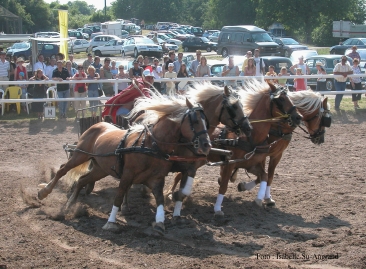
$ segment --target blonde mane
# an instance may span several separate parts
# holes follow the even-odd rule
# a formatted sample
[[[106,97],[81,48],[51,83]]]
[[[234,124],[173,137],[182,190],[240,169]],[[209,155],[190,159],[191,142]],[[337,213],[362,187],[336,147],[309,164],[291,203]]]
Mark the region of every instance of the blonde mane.
[[[179,121],[187,110],[188,109],[185,98],[181,96],[164,96],[157,92],[152,92],[151,90],[150,94],[151,98],[138,98],[135,103],[133,109],[132,109],[128,118],[132,118],[141,111],[145,111],[145,113],[141,124],[153,124],[157,123],[159,119],[166,116],[175,121]]]
[[[187,88],[186,95],[190,100],[193,100],[198,103],[200,103],[209,99],[213,97],[218,97],[223,94],[224,94],[224,88],[211,84],[213,83],[207,82],[195,82],[194,84]],[[232,95],[230,95],[229,99],[228,99],[231,104],[235,102],[237,99]]]
[[[268,93],[269,93],[270,89],[269,85],[264,81],[259,81],[255,79],[249,79],[251,80],[246,80],[244,86],[239,88],[238,93],[239,96],[242,103],[245,114],[250,114],[254,109],[259,101],[263,96],[263,94]]]
[[[312,90],[307,90],[305,91],[293,92],[289,92],[288,95],[289,97],[297,108],[300,109],[302,114],[310,114],[322,107],[322,98],[320,94],[321,93],[310,91]]]

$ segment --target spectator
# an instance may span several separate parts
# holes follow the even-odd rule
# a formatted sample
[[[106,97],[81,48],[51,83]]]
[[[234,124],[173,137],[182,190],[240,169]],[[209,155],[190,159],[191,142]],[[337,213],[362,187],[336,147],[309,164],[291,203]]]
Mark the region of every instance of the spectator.
[[[143,64],[141,66],[143,69],[144,71],[147,67],[150,71],[151,73],[152,71],[152,70],[149,58],[150,57],[146,56],[143,58]]]
[[[137,58],[138,63],[141,68],[143,66],[143,62],[144,58],[142,55],[139,55]]]
[[[46,66],[46,68],[49,64],[50,66],[50,57],[46,57],[44,61],[44,63]]]
[[[51,58],[50,61],[50,65],[46,66],[46,68],[45,75],[50,78],[52,78],[53,72],[57,67],[56,63],[56,59],[55,58]]]
[[[27,65],[26,64],[27,74],[28,78],[32,77],[36,74],[33,71],[32,56],[29,56],[29,60],[28,58],[29,61]]]
[[[302,74],[304,75],[308,75],[310,74],[310,70],[308,66],[304,62],[304,58],[305,57],[301,56],[297,59],[299,60],[298,63],[290,67],[290,69],[291,73],[296,74],[297,70],[297,68],[301,68],[302,70]],[[307,89],[307,81],[306,79],[304,80],[305,84],[305,89]]]
[[[0,81],[9,81],[10,71],[10,63],[5,59],[6,53],[7,52],[1,51],[0,54]],[[4,92],[6,92],[5,91],[8,86],[9,85],[0,85],[0,88],[1,86]]]
[[[97,91],[101,88],[99,88],[99,83],[88,83],[87,86],[88,90],[87,93],[88,97],[99,97],[99,92]],[[87,70],[88,73],[87,78],[89,80],[97,80],[100,78],[99,74],[95,72],[95,68],[91,65],[90,65]],[[91,109],[92,115],[94,117],[96,116],[97,106],[99,102],[98,100],[96,101],[89,101]]]
[[[134,78],[138,78],[142,76],[143,69],[139,65],[138,61],[136,59],[133,63],[133,67],[130,68],[129,72],[129,76],[131,79]]]
[[[357,58],[359,61],[360,63],[361,59],[361,58],[358,52],[357,51],[357,46],[353,45],[355,46],[352,46],[352,52],[350,52],[347,56],[351,58],[352,59],[353,59]]]
[[[352,77],[350,79],[352,90],[362,90],[361,78],[359,77]],[[359,65],[359,60],[358,58],[354,58],[353,61],[353,67],[352,65],[353,74],[360,74],[362,73]],[[352,100],[354,104],[354,108],[356,109],[360,108],[358,104],[358,101],[361,100],[361,94],[352,94]]]
[[[246,55],[246,59],[245,59],[243,64],[242,67],[242,72],[245,73],[245,68],[248,64],[248,61],[251,57],[252,59],[252,51],[247,51]]]
[[[125,73],[124,66],[120,64],[118,68],[119,72],[117,75],[117,79],[127,79],[129,78],[129,74],[127,73]],[[128,82],[119,82],[118,85],[118,93],[122,91],[123,90],[128,87]]]
[[[181,65],[183,61],[182,62],[183,57],[183,53],[181,52],[179,52],[178,55],[178,59],[173,62],[174,66],[174,72],[178,73],[180,69]]]
[[[168,78],[172,79],[177,77],[177,73],[175,72],[174,71],[174,65],[173,63],[169,63],[168,66],[168,72],[165,72],[164,77],[164,78]],[[175,93],[175,82],[171,81],[167,81],[169,82],[166,82],[166,94],[169,95],[174,95]]]
[[[189,77],[188,72],[186,66],[187,65],[183,62],[180,67],[179,72],[178,70],[177,77],[180,78],[185,78]],[[187,84],[187,81],[181,81],[181,82],[177,84],[177,89],[180,93],[184,92]]]
[[[207,64],[207,60],[205,56],[202,56],[200,62],[200,63],[197,68],[196,73],[196,77],[209,77],[211,74],[209,66]]]
[[[14,74],[14,78],[15,80],[19,80],[19,73],[22,72],[23,72],[23,79],[28,80],[28,76],[26,67],[22,64],[24,64],[24,59],[21,57],[20,56],[17,60],[17,67],[15,69]]]
[[[294,85],[295,91],[302,91],[307,89],[306,86],[305,79],[303,78],[295,78],[294,81]],[[301,68],[297,68],[296,70],[296,74],[295,75],[299,76],[303,75],[302,70]]]
[[[100,58],[101,57],[98,56],[94,57],[94,62],[90,65],[93,65],[96,71],[96,73],[100,74],[100,69],[102,66],[102,64],[100,62]]]
[[[341,62],[336,64],[334,68],[333,73],[335,75],[341,75],[341,77],[335,77],[335,87],[336,91],[345,91],[346,85],[347,76],[350,74],[353,74],[353,71],[347,60],[347,56],[343,55],[341,58]],[[342,100],[343,96],[343,94],[337,94],[335,100],[335,110],[338,111],[340,110],[340,104]]]
[[[111,67],[109,66],[111,61],[111,59],[107,57],[104,61],[104,65],[101,67],[100,72],[100,78],[103,79],[112,79]],[[110,97],[114,95],[115,94],[113,85],[115,85],[111,82],[104,82],[103,85],[103,89],[105,96]]]
[[[244,68],[244,76],[255,76],[256,74],[256,68],[254,64],[254,59],[253,57],[249,57],[246,66]]]
[[[112,78],[115,79],[117,76],[118,72],[118,68],[116,66],[116,61],[114,60],[111,61],[111,66],[110,70],[112,74]]]
[[[269,66],[269,70],[266,74],[266,76],[270,76],[275,77],[277,76],[276,72],[273,70],[275,69],[273,65],[271,65]],[[265,80],[267,83],[271,83],[273,84],[277,83],[277,79],[267,79]]]
[[[69,54],[69,60],[71,63],[72,68],[78,69],[76,68],[78,68],[78,64],[75,62],[74,61],[74,55],[73,54]]]
[[[46,74],[46,64],[44,62],[44,56],[41,54],[39,54],[38,57],[38,61],[34,64],[33,69],[34,70],[36,70],[41,69],[43,74]]]
[[[166,70],[165,71],[165,66],[167,62],[169,59],[169,57],[168,56],[164,56],[163,59],[163,63],[162,67],[163,75],[165,74]]]
[[[27,87],[27,85],[25,84],[20,84],[16,85],[18,86],[22,89],[22,93],[21,97],[22,99],[26,99]],[[22,72],[17,73],[17,81],[26,81],[25,77],[26,75],[26,73],[25,73],[21,71]],[[26,103],[22,103],[23,111],[27,111],[26,108]]]
[[[240,72],[238,66],[235,66],[234,63],[234,58],[233,56],[229,56],[229,64],[224,66],[222,74],[222,76],[232,77],[237,76],[239,76]],[[230,86],[234,88],[238,87],[237,86],[237,81],[235,80],[225,80],[224,83],[226,86]],[[204,57],[202,57],[201,60],[201,62]]]
[[[93,64],[93,60],[92,55],[93,54],[89,53],[87,55],[88,58],[83,62],[83,67],[85,72],[87,72],[89,66]]]
[[[158,46],[159,43],[156,31],[154,34],[154,35],[153,39],[152,39],[155,45],[156,43]]]
[[[154,80],[157,79],[161,79],[159,78],[163,77],[163,72],[162,68],[159,64],[159,61],[156,57],[153,62],[152,69],[153,70],[152,72],[154,76]],[[161,83],[159,82],[154,82],[153,86],[160,92],[161,92]]]
[[[75,84],[74,85],[74,97],[77,98],[85,98],[87,94],[86,91],[86,84],[84,83],[77,83]],[[82,65],[79,65],[77,68],[77,72],[73,75],[72,79],[75,80],[84,80],[88,77],[87,76],[84,71]],[[75,101],[74,104],[74,109],[76,113],[79,109],[82,109],[86,107],[86,101],[84,100],[82,101]],[[69,60],[66,65],[68,66],[69,64],[71,67],[71,63]]]
[[[197,69],[197,68],[200,63],[201,59],[201,54],[202,56],[201,50],[196,50],[196,60],[192,61],[190,68],[190,72],[195,76]]]
[[[71,61],[67,61],[66,64],[66,68],[69,73],[69,77],[72,78],[73,78],[78,71],[78,70],[72,67],[72,65]],[[77,91],[77,87],[76,89],[75,86],[75,84],[71,83],[70,86],[70,96],[72,97],[76,96],[74,94],[74,92]],[[73,103],[71,101],[70,105],[71,107]],[[75,89],[75,91],[73,90]]]
[[[169,51],[169,58],[165,64],[165,71],[168,71],[168,66],[169,64],[174,62],[175,60],[175,52],[173,51]],[[174,65],[173,66],[174,68]]]
[[[279,74],[277,75],[280,77],[284,76],[288,76],[291,75],[287,72],[287,68],[286,67],[282,67]],[[282,86],[286,86],[287,80],[287,78],[278,78],[277,80],[278,84]]]
[[[34,99],[41,98],[46,98],[46,88],[47,88],[46,84],[35,84],[34,87],[33,97]],[[38,113],[38,119],[42,120],[44,115],[43,116],[44,111],[43,110],[44,106],[44,102],[34,102],[32,105],[32,111]],[[29,79],[31,81],[38,80],[36,81],[41,81],[48,80],[48,77],[44,75],[42,69],[37,69],[34,76]]]
[[[262,58],[260,58],[260,51],[259,49],[255,49],[254,54],[254,61],[256,68],[256,76],[263,76],[265,72],[265,64]]]
[[[68,70],[62,66],[63,64],[62,60],[58,60],[57,63],[57,67],[53,72],[52,79],[56,81],[60,81],[68,80],[70,79]],[[59,99],[66,98],[70,97],[70,93],[69,84],[64,84],[58,83],[57,86],[57,94]],[[65,118],[67,117],[66,112],[67,112],[68,102],[64,101],[62,102],[58,102],[59,106],[59,112],[60,114],[59,118]]]
[[[66,65],[65,59],[65,55],[62,53],[60,52],[56,54],[56,61],[61,60],[63,64],[63,67],[67,66]]]
[[[325,91],[326,89],[326,79],[324,78],[317,78],[317,83],[316,90],[319,91]],[[321,62],[317,62],[316,65],[317,71],[317,75],[327,75],[327,73],[323,67],[323,64]]]
[[[13,56],[12,60],[13,61],[9,60],[11,66],[10,69],[10,74],[9,79],[10,81],[14,81],[15,79],[14,80],[15,76],[15,70],[17,66],[16,61],[17,61],[17,57],[15,56]]]

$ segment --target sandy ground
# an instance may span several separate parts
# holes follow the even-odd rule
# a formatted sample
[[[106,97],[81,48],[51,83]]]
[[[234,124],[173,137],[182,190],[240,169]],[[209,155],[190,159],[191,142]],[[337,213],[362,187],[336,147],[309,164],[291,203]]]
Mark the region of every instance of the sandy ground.
[[[131,190],[131,213],[126,216],[117,215],[121,229],[118,235],[101,229],[106,222],[112,205],[117,181],[109,176],[97,183],[93,193],[86,197],[83,190],[74,211],[66,215],[61,211],[68,195],[60,188],[55,190],[43,201],[37,199],[38,183],[50,181],[52,172],[67,159],[62,147],[65,142],[71,143],[77,140],[77,129],[73,121],[55,121],[51,120],[14,123],[0,122],[0,166],[2,187],[0,191],[0,228],[1,232],[0,249],[0,268],[74,268],[366,268],[366,237],[365,208],[366,191],[365,176],[365,153],[366,124],[362,115],[355,119],[348,119],[334,124],[327,131],[325,144],[318,146],[312,144],[297,131],[276,172],[272,193],[277,205],[275,208],[260,208],[253,203],[258,189],[245,193],[236,191],[237,183],[230,183],[223,205],[225,220],[219,223],[214,219],[213,208],[218,190],[217,178],[218,168],[204,167],[199,170],[196,178],[193,195],[185,203],[182,212],[185,218],[181,224],[171,223],[172,205],[167,206],[165,226],[166,230],[165,236],[157,236],[152,233],[151,225],[155,217],[155,203],[153,197],[142,198],[137,188]],[[242,170],[237,180],[251,181]],[[167,177],[167,187],[171,184],[172,174]]]

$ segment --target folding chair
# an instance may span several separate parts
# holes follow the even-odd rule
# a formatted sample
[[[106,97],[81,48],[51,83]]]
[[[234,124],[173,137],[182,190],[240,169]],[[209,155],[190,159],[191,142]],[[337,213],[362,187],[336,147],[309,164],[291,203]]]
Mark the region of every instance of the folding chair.
[[[5,103],[2,103],[1,105],[2,109],[1,107],[2,113],[2,115],[4,115],[5,107]],[[2,93],[2,97],[0,98],[5,99],[5,94],[3,90],[1,88],[0,90],[1,95]]]
[[[22,91],[22,90],[20,87],[16,86],[11,86],[7,88],[5,92],[5,96],[9,98],[7,99],[21,99]],[[16,105],[17,113],[20,114],[21,108],[21,102],[17,102]],[[6,103],[6,111],[9,111],[11,103]]]

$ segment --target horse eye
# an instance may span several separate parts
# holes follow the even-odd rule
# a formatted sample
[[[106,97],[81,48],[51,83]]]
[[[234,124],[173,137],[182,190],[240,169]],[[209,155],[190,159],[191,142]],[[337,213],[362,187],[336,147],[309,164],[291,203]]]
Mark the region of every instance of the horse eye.
[[[232,105],[232,108],[235,110],[238,108],[237,105]]]

